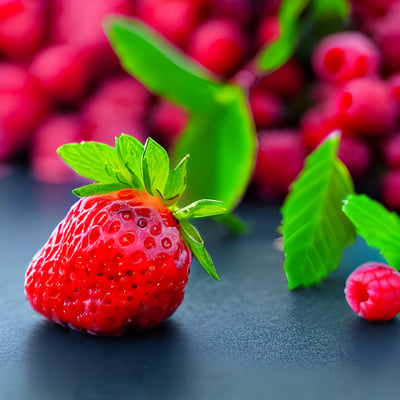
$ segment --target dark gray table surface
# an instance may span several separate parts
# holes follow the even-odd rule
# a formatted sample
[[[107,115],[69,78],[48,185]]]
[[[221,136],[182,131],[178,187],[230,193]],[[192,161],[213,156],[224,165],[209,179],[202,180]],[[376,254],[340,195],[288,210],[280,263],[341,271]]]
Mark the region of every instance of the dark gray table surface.
[[[36,184],[26,172],[18,170],[0,180],[0,241],[1,251],[0,308],[0,399],[58,399],[219,399],[371,399],[398,398],[400,358],[400,320],[396,319],[388,323],[372,324],[359,319],[346,304],[343,293],[345,277],[361,262],[380,258],[360,241],[346,251],[341,267],[317,288],[288,292],[283,271],[283,255],[272,246],[281,217],[277,206],[259,204],[245,200],[237,211],[248,223],[251,229],[247,234],[236,238],[214,222],[201,221],[200,227],[222,279],[220,282],[212,281],[194,261],[184,303],[170,319],[148,333],[117,338],[100,338],[68,330],[46,321],[32,310],[24,296],[24,274],[32,256],[47,239],[53,228],[65,214],[75,199],[70,193],[71,186]]]

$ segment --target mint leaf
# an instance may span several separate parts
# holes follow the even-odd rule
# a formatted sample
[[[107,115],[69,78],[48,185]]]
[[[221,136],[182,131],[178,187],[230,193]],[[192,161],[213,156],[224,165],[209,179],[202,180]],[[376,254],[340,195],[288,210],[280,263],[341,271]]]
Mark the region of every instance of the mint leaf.
[[[226,213],[226,210],[220,201],[206,199],[202,199],[194,202],[178,210],[174,213],[175,217],[179,219],[184,218],[188,219],[189,218],[200,218],[222,214]]]
[[[205,69],[190,59],[161,36],[137,19],[118,17],[110,17],[105,24],[105,30],[114,50],[119,58],[124,69],[138,79],[153,92],[187,109],[195,111],[203,111],[211,108],[210,99],[214,97],[222,85]]]
[[[82,142],[78,144],[66,144],[58,148],[57,152],[64,161],[74,170],[80,175],[95,181],[103,183],[113,183],[118,182],[124,184],[129,184],[129,173],[123,166],[115,149],[103,143],[91,142]]]
[[[388,211],[383,205],[365,195],[350,195],[345,201],[343,207],[344,212],[354,225],[358,234],[364,239],[369,246],[378,249],[387,262],[396,269],[400,271],[400,218],[396,213]]]
[[[157,191],[163,194],[165,185],[169,174],[170,167],[169,156],[165,149],[152,139],[148,138],[145,144],[141,162],[142,166],[143,178],[146,189],[150,194],[155,195]]]
[[[191,202],[201,198],[219,199],[229,211],[233,209],[240,200],[247,187],[252,175],[257,145],[255,131],[245,95],[241,88],[227,85],[216,97],[209,100],[213,105],[212,111],[201,114],[193,114],[183,134],[172,151],[172,159],[181,159],[185,154],[190,154],[187,182],[188,189],[185,194],[185,202]]]
[[[200,264],[208,274],[216,280],[220,280],[215,268],[213,261],[211,257],[205,248],[204,242],[196,228],[186,219],[182,219],[184,220],[180,220],[181,233],[187,245],[190,249],[195,258],[199,261]]]
[[[72,191],[75,195],[79,197],[83,197],[102,194],[109,193],[123,189],[125,189],[129,188],[128,186],[120,183],[104,183],[106,184],[96,183],[98,184],[93,184],[84,186],[77,188]]]
[[[282,208],[283,220],[282,228],[284,251],[285,255],[284,268],[288,281],[289,290],[301,286],[307,287],[317,284],[338,266],[344,248],[353,242],[355,237],[354,228],[342,211],[342,202],[346,197],[354,192],[352,181],[346,168],[336,156],[340,137],[336,134],[332,134],[312,153],[308,156],[303,170],[294,184]]]

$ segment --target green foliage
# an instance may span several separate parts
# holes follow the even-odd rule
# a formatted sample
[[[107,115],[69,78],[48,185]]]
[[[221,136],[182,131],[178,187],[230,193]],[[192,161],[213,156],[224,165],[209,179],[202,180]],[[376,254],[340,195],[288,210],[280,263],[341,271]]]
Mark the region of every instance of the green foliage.
[[[344,248],[353,242],[355,235],[354,228],[342,211],[342,200],[354,192],[351,178],[346,168],[336,156],[340,137],[336,134],[331,134],[316,150],[307,157],[305,167],[296,181],[282,208],[283,220],[282,229],[285,258],[284,267],[290,290],[299,286],[307,287],[318,283],[338,266]]]
[[[350,195],[345,201],[343,207],[344,212],[354,225],[358,234],[364,239],[369,246],[378,249],[388,264],[400,271],[400,218],[396,213],[390,212],[382,205],[378,202],[370,198],[366,195]]]
[[[185,108],[189,114],[189,121],[185,131],[172,152],[174,161],[179,160],[189,153],[191,160],[188,166],[188,188],[185,194],[187,201],[193,201],[199,198],[211,198],[221,200],[228,210],[232,210],[241,198],[251,178],[256,153],[256,136],[245,93],[241,88],[221,83],[212,75],[199,65],[191,60],[160,36],[138,20],[114,17],[106,22],[105,29],[110,41],[124,68],[155,93]]]

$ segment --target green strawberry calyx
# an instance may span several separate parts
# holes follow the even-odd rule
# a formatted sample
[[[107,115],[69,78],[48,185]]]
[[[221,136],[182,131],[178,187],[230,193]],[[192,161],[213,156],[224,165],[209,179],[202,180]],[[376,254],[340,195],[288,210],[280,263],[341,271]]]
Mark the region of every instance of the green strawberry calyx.
[[[186,188],[186,165],[190,155],[185,156],[174,169],[170,169],[170,159],[166,150],[150,137],[144,145],[137,139],[127,134],[122,134],[115,138],[115,147],[92,141],[85,141],[78,143],[69,143],[61,146],[56,150],[60,157],[78,174],[95,182],[91,184],[74,189],[73,193],[79,197],[103,194],[129,188],[144,191],[153,196],[159,197],[162,201],[172,212],[174,216],[179,222],[182,237],[194,256],[210,276],[219,280],[212,258],[205,248],[204,242],[199,232],[188,219],[214,216],[223,214],[227,212],[221,201],[209,199],[199,200],[180,208],[177,204]]]

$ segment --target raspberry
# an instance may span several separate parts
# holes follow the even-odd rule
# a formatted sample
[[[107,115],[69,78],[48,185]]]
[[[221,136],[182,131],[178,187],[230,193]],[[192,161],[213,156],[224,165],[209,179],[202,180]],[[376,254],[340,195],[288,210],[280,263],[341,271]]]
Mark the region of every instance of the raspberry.
[[[367,262],[359,267],[351,273],[346,282],[345,293],[346,299],[351,308],[361,317],[370,321],[385,321],[393,319],[400,311],[400,273],[390,266],[382,263],[374,262]]]
[[[263,131],[259,133],[259,146],[256,164],[253,179],[257,190],[262,198],[273,201],[280,200],[288,193],[289,187],[302,169],[305,157],[305,152],[299,132],[294,130],[274,130],[272,131]]]
[[[350,126],[362,136],[380,136],[391,132],[395,126],[397,120],[398,112],[396,100],[387,83],[376,77],[364,77],[350,81],[339,91],[335,100],[337,103],[342,105],[342,110]]]
[[[364,34],[357,32],[342,32],[325,37],[317,46],[314,51],[312,57],[312,64],[315,74],[322,80],[336,84],[346,82],[352,79],[359,77],[376,74],[378,71],[380,60],[379,50],[374,43]]]
[[[282,121],[283,117],[283,106],[279,98],[274,95],[264,91],[250,90],[249,100],[255,124],[257,128],[263,129],[275,127],[278,123]]]
[[[388,208],[393,209],[400,210],[400,170],[393,169],[386,172],[381,179],[381,193],[382,201]]]
[[[185,128],[188,120],[188,115],[184,109],[166,100],[161,100],[152,107],[150,119],[151,123],[151,127],[157,135],[162,139],[161,141],[168,147],[174,144]]]
[[[391,168],[400,168],[400,132],[398,132],[389,138],[383,143],[381,147],[382,153],[383,158],[387,166]]]
[[[75,114],[63,114],[59,113],[53,115],[43,122],[34,134],[30,150],[31,167],[33,176],[40,181],[54,183],[59,183],[77,181],[78,177],[76,173],[69,168],[57,155],[56,149],[63,144],[73,142],[78,142],[83,141],[81,123],[79,116]]]
[[[268,91],[284,99],[292,99],[300,93],[304,86],[304,75],[300,66],[293,58],[279,68],[269,74],[264,76],[257,84],[255,88],[261,90]]]
[[[233,21],[226,19],[212,19],[202,24],[193,34],[190,41],[188,49],[188,54],[205,67],[216,74],[223,75],[228,75],[232,73],[242,61],[246,52],[246,41],[243,33],[237,25]]]
[[[372,162],[372,156],[370,146],[366,143],[359,139],[351,137],[342,137],[339,148],[338,155],[341,161],[345,164],[353,178],[358,179],[366,175],[370,166]]]

